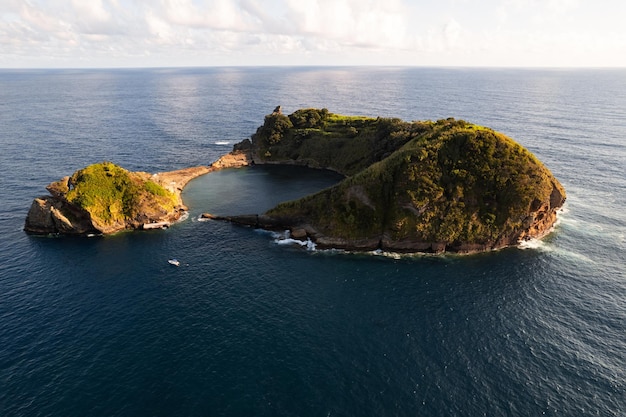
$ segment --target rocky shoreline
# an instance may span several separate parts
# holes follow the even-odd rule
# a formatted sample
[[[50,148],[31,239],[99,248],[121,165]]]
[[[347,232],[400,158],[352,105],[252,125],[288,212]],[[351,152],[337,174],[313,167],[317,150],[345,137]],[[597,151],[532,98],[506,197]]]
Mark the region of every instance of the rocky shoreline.
[[[261,214],[226,216],[203,213],[202,218],[220,221],[225,221],[237,225],[273,231],[289,231],[290,238],[302,241],[310,240],[320,249],[335,249],[358,252],[379,250],[398,253],[426,253],[441,254],[447,252],[462,254],[472,254],[502,249],[507,247],[518,246],[521,242],[533,239],[541,239],[551,232],[557,219],[557,215],[565,200],[559,188],[555,186],[550,196],[550,200],[537,205],[534,209],[524,220],[524,226],[520,231],[507,235],[502,235],[492,242],[480,243],[466,243],[460,242],[454,243],[421,241],[417,240],[395,240],[385,234],[365,239],[345,239],[325,235],[302,219],[277,218]],[[234,151],[223,156],[210,166],[210,172],[228,168],[237,168],[259,164],[266,165],[263,161],[255,162],[253,154],[243,151]],[[287,161],[284,165],[303,165],[298,163],[294,164]]]
[[[497,250],[518,245],[522,242],[534,239],[541,239],[553,231],[554,224],[557,219],[558,210],[551,210],[549,206],[545,206],[526,219],[528,226],[523,232],[507,235],[503,235],[493,242],[481,244],[473,243],[462,243],[430,242],[415,240],[394,240],[386,234],[366,239],[348,239],[326,236],[309,224],[296,219],[280,219],[261,214],[229,216],[214,215],[210,213],[203,213],[201,218],[228,222],[237,225],[278,232],[289,231],[289,238],[305,242],[309,239],[319,249],[331,249],[344,250],[350,252],[366,252],[380,250],[387,252],[408,254],[417,253],[444,254],[442,253],[473,254]],[[561,198],[556,194],[554,198]]]

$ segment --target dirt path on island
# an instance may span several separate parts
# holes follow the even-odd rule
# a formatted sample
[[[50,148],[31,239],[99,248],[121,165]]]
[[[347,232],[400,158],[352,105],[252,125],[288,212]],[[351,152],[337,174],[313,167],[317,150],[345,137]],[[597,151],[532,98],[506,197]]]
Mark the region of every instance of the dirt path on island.
[[[200,176],[215,170],[208,166],[198,166],[196,167],[191,167],[173,171],[152,174],[149,179],[160,185],[177,196],[180,205],[184,205],[181,198],[181,192],[188,182]]]
[[[247,153],[241,152],[231,152],[224,155],[209,166],[200,166],[185,168],[177,170],[165,172],[161,172],[153,174],[143,173],[147,178],[162,186],[177,196],[180,205],[184,206],[181,197],[181,193],[188,182],[202,175],[212,172],[228,168],[242,167],[250,165],[252,159]]]

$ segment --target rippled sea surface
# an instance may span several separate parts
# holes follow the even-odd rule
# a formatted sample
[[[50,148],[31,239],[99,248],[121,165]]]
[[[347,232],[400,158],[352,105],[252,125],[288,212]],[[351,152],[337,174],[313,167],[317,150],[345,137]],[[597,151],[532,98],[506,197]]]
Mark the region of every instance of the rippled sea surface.
[[[204,69],[0,71],[0,356],[0,416],[587,416],[622,416],[626,410],[626,83],[626,70],[514,70],[375,68],[222,68]],[[32,198],[45,194],[45,185],[89,164],[108,159],[131,170],[158,172],[213,162],[240,140],[249,137],[278,104],[288,113],[303,107],[326,107],[333,113],[435,120],[451,116],[488,126],[507,134],[536,154],[562,182],[568,193],[566,208],[554,233],[532,247],[464,257],[392,257],[312,251],[278,243],[271,234],[197,218],[203,212],[234,214],[261,212],[280,202],[329,186],[339,180],[335,174],[281,167],[221,171],[193,180],[182,194],[191,211],[188,219],[167,230],[88,239],[31,237],[21,231]],[[182,262],[177,269],[166,262],[173,256]]]

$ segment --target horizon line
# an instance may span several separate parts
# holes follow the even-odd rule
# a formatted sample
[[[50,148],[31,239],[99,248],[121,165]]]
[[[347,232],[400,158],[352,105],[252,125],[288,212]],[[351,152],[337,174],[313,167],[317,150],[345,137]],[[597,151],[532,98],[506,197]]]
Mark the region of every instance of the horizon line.
[[[481,66],[465,65],[382,65],[376,64],[338,65],[326,64],[313,65],[289,64],[279,64],[273,65],[269,64],[251,65],[242,64],[244,65],[191,65],[169,66],[69,66],[47,67],[43,66],[21,67],[4,67],[0,66],[0,71],[41,70],[119,70],[176,69],[209,69],[230,68],[234,69],[239,68],[244,69],[248,68],[252,69],[257,68],[321,68],[372,68],[427,69],[480,69],[485,70],[489,69],[500,70],[512,69],[519,70],[626,70],[626,66],[594,66],[590,65],[572,66],[526,66],[504,65],[500,66],[496,65]]]

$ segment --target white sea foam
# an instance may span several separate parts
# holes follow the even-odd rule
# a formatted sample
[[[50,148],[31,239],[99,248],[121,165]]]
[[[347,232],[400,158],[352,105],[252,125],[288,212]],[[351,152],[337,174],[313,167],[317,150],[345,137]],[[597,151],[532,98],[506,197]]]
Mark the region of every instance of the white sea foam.
[[[286,239],[290,239],[290,231],[288,230],[284,230],[283,232],[269,231],[262,229],[255,229],[255,231],[262,233],[269,233],[275,241]]]
[[[316,244],[308,238],[306,241],[291,238],[290,231],[286,229],[284,232],[280,233],[275,232],[271,232],[273,238],[275,243],[279,245],[297,245],[301,246],[305,248],[309,251],[316,251]]]
[[[531,239],[520,242],[517,247],[522,250],[534,250],[553,253],[561,257],[579,260],[589,263],[595,263],[592,259],[582,254],[569,250],[558,247],[553,246],[543,240],[535,239]]]
[[[553,249],[547,244],[543,241],[538,239],[528,239],[530,240],[525,240],[520,242],[518,246],[519,249],[526,250],[530,249],[535,250],[549,251]]]
[[[399,253],[395,252],[390,252],[384,251],[381,249],[376,249],[376,250],[365,253],[375,256],[380,256],[393,259],[401,259],[403,255]]]
[[[563,222],[564,216],[565,216],[569,213],[569,209],[566,203],[565,205],[558,210],[557,209],[557,214],[555,223],[553,224],[551,232]]]
[[[299,240],[297,239],[288,238],[284,239],[276,239],[275,242],[280,245],[298,245],[306,248],[307,250],[312,251],[316,250],[316,244],[309,239],[305,241]]]
[[[581,222],[575,218],[559,216],[558,215],[556,225],[561,225],[561,224],[574,227],[578,227],[578,226]]]
[[[582,261],[586,263],[588,263],[595,264],[596,262],[592,259],[585,255],[574,251],[573,251],[560,248],[556,250],[555,251],[555,252],[558,256],[569,259],[578,261]]]

